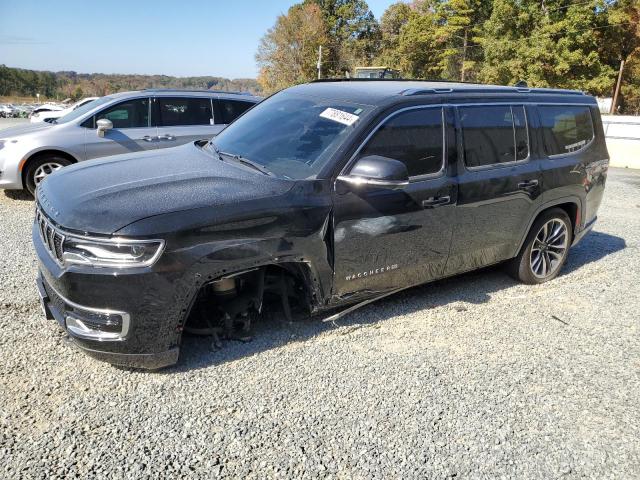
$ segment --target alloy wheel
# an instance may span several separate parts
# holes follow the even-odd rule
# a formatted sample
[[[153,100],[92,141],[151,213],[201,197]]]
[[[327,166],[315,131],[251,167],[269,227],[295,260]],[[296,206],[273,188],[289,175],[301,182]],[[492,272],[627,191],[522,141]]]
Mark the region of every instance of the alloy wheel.
[[[546,222],[539,230],[534,240],[530,255],[530,267],[535,277],[540,278],[545,278],[555,273],[561,266],[567,251],[569,238],[568,237],[568,228],[564,221],[555,218]]]
[[[34,184],[37,186],[47,176],[63,167],[61,164],[54,162],[48,162],[39,166],[35,171],[33,176]]]

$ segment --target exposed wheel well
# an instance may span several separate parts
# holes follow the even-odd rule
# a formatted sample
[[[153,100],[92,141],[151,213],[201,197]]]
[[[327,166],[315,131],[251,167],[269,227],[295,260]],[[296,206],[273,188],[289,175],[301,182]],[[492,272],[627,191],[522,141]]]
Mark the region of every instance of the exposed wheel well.
[[[238,314],[246,315],[249,310],[255,311],[262,307],[265,296],[280,297],[282,302],[281,308],[285,311],[286,317],[290,316],[289,305],[289,298],[294,300],[292,304],[311,312],[316,302],[316,296],[312,285],[314,278],[310,268],[307,264],[298,262],[269,264],[216,277],[209,276],[206,282],[200,286],[191,306],[182,320],[180,326],[188,328],[198,322],[198,317],[203,305],[210,312],[217,310],[233,317]]]
[[[77,163],[77,159],[71,155],[63,151],[52,149],[44,150],[33,153],[30,157],[29,156],[21,167],[21,172],[26,172],[32,162],[40,158],[52,155],[59,156],[68,160],[72,163]],[[23,173],[22,180],[23,188],[26,188],[26,177]]]

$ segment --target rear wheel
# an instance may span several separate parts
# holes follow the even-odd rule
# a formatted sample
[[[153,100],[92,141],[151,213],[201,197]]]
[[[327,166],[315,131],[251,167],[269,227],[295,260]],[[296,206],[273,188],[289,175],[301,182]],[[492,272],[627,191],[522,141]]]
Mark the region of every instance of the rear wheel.
[[[71,162],[66,158],[54,155],[47,155],[33,160],[29,163],[25,172],[25,186],[30,193],[35,196],[35,192],[37,187],[47,176],[63,167],[71,164]]]
[[[551,209],[540,216],[534,223],[518,256],[511,260],[507,267],[509,274],[516,279],[528,284],[539,284],[553,279],[558,275],[567,258],[572,236],[572,225],[567,213],[561,209]]]

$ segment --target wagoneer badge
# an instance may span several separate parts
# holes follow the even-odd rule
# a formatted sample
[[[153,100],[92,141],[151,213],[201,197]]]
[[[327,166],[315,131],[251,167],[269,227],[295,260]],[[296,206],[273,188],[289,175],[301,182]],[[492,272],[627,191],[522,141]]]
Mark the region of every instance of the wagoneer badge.
[[[345,278],[346,281],[350,281],[361,278],[368,277],[381,274],[390,271],[394,270],[398,268],[398,264],[390,265],[373,269],[367,271],[361,272],[351,275],[347,275]]]

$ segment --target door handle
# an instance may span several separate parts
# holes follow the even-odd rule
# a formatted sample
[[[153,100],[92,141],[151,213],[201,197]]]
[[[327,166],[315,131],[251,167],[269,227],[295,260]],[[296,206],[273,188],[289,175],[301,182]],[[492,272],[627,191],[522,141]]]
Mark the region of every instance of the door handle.
[[[150,136],[146,135],[142,137],[142,140],[148,142],[153,142],[155,138],[155,137]]]
[[[538,180],[533,179],[535,180],[529,180],[518,183],[517,186],[520,189],[524,190],[532,188],[538,186],[539,183]]]
[[[445,205],[450,203],[450,196],[443,196],[439,197],[431,197],[422,201],[422,208],[434,208],[440,206]]]
[[[169,134],[167,134],[157,137],[161,140],[166,140],[171,141],[175,140],[175,137],[173,135]]]

